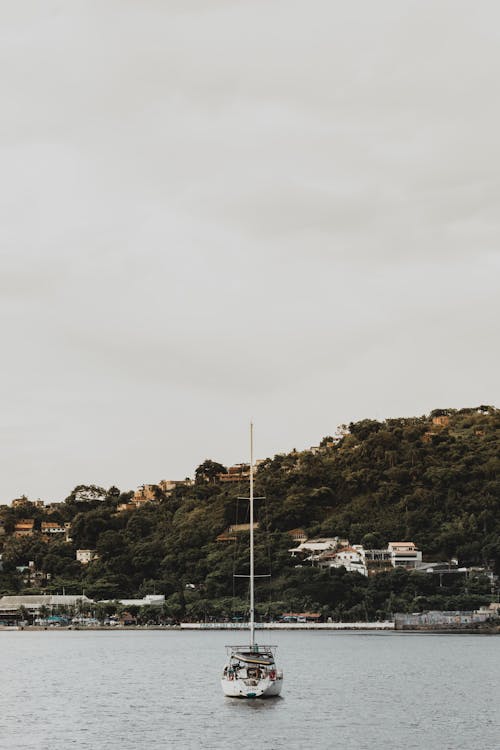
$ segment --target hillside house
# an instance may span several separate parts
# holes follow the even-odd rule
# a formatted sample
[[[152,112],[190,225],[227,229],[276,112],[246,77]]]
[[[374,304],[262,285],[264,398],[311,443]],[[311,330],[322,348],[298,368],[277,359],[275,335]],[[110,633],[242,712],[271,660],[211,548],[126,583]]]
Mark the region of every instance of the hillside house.
[[[117,599],[113,600],[107,599],[98,601],[102,604],[111,603],[117,600],[123,607],[136,607],[151,606],[162,607],[165,602],[165,595],[157,594],[148,594],[140,599]]]
[[[223,532],[217,536],[215,540],[217,542],[231,542],[236,541],[237,537],[236,534],[230,534],[227,532]]]
[[[154,484],[144,484],[137,489],[134,493],[132,501],[139,507],[149,502],[156,500],[157,495],[158,485]]]
[[[432,418],[432,422],[433,426],[440,428],[444,428],[449,426],[450,421],[450,417],[445,415],[441,415],[443,416],[436,416]]]
[[[388,547],[387,548],[391,555],[391,563],[393,567],[416,568],[422,561],[422,552],[416,549],[414,542],[389,542]]]
[[[237,464],[228,468],[227,473],[220,473],[218,476],[219,481],[223,483],[235,482],[239,482],[245,480],[249,480],[250,476],[250,468],[249,464],[244,463],[242,464]]]
[[[335,551],[341,546],[348,546],[348,540],[340,540],[339,537],[333,537],[331,538],[323,538],[309,539],[302,542],[297,546],[288,550],[294,557],[298,555],[303,557],[309,555],[308,559],[316,558],[324,552]]]
[[[184,480],[160,480],[159,485],[160,489],[168,496],[178,487],[192,486],[193,482],[191,479],[186,479]]]
[[[237,540],[237,534],[241,533],[250,532],[250,526],[249,522],[244,524],[234,524],[229,527],[225,532],[223,532],[216,537],[216,542],[229,542]],[[259,528],[259,522],[254,522],[253,528],[256,530]]]
[[[250,531],[250,523],[245,523],[243,524],[235,524],[231,525],[228,529],[228,534],[235,533],[242,533]],[[254,522],[253,529],[256,530],[259,528],[259,522]]]
[[[363,549],[364,560],[367,570],[368,576],[374,575],[392,568],[392,552],[386,548],[383,549]],[[355,545],[356,549],[359,546]]]
[[[35,519],[22,519],[15,523],[14,530],[14,535],[19,537],[26,536],[32,536],[35,530]]]
[[[11,505],[12,508],[17,508],[25,506],[30,506],[32,505],[28,498],[24,495],[19,498],[12,500]]]
[[[135,502],[125,502],[117,505],[116,511],[119,513],[127,512],[135,510],[137,506]]]
[[[66,533],[65,525],[55,522],[46,521],[42,521],[41,526],[41,533],[45,535],[56,536],[65,535]]]
[[[349,572],[356,572],[367,577],[368,572],[364,557],[363,548],[347,546],[339,549],[335,552],[327,552],[320,556],[318,563],[319,567],[334,568],[339,568],[344,567]]]
[[[293,541],[300,544],[301,543],[307,541],[307,535],[304,530],[300,528],[296,528],[285,532],[291,537]]]
[[[97,554],[96,550],[90,549],[78,549],[76,552],[76,560],[82,564],[82,565],[86,565],[90,563],[94,560],[98,558],[98,554]]]

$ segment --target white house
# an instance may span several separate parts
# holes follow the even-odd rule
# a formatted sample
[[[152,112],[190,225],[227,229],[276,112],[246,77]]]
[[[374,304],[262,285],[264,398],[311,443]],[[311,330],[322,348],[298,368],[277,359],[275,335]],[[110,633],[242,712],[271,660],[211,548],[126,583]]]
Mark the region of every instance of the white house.
[[[349,572],[357,572],[365,576],[368,576],[367,568],[365,562],[362,548],[358,549],[349,546],[340,549],[334,553],[326,553],[319,562],[320,567],[335,568],[344,567]]]
[[[76,552],[76,560],[82,564],[86,565],[91,562],[98,557],[96,550],[88,549],[78,549]]]
[[[307,540],[301,543],[296,547],[288,550],[292,555],[308,553],[310,554],[317,555],[330,550],[335,550],[338,548],[340,541],[338,537],[334,537],[332,538],[320,538]]]
[[[127,607],[134,606],[142,607],[147,605],[152,606],[162,606],[165,602],[165,595],[148,594],[141,599],[117,599],[122,605]],[[117,600],[100,600],[99,604],[100,603],[109,603]]]
[[[391,554],[391,564],[395,567],[399,567],[414,568],[422,562],[422,552],[416,549],[414,542],[388,542],[388,550]]]
[[[52,535],[52,536],[64,534],[66,533],[65,525],[55,522],[46,521],[42,521],[41,526],[41,533],[47,535]]]

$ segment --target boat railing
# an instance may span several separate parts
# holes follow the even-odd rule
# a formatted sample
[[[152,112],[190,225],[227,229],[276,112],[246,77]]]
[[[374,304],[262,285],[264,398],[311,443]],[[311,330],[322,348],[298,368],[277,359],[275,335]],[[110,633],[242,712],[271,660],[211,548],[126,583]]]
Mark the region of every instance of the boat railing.
[[[256,644],[252,647],[248,644],[240,645],[226,645],[225,647],[228,654],[235,652],[250,653],[260,654],[259,653],[271,652],[273,655],[277,649],[277,645]]]

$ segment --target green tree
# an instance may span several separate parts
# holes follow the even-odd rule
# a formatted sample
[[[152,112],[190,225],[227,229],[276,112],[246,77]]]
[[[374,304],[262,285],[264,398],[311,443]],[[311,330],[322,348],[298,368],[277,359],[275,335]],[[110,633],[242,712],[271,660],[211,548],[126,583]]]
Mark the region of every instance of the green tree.
[[[227,473],[227,468],[221,464],[207,458],[203,463],[198,466],[195,472],[195,481],[198,483],[216,483],[218,480],[219,474]]]

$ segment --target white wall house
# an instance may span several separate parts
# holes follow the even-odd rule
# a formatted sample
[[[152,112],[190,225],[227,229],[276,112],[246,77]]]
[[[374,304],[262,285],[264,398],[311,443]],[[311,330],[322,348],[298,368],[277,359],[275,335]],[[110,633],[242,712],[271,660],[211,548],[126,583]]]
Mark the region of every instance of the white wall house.
[[[297,546],[288,550],[293,556],[306,553],[319,554],[331,550],[336,550],[340,541],[338,537],[334,537],[332,538],[324,538],[310,539],[303,542]]]
[[[337,568],[344,567],[349,572],[357,572],[365,576],[368,575],[363,553],[362,549],[357,549],[353,547],[345,547],[340,549],[333,555],[326,555],[320,563],[320,567]]]
[[[388,550],[391,554],[391,564],[395,567],[415,568],[418,564],[422,562],[422,552],[416,549],[414,542],[389,542],[388,546]]]
[[[87,564],[91,562],[98,557],[96,550],[90,549],[78,549],[76,552],[76,560],[82,564]]]

